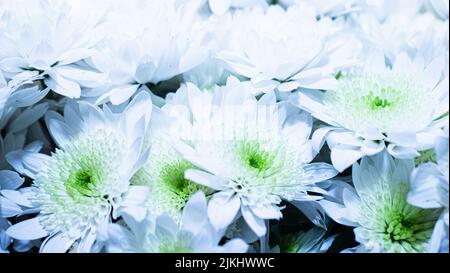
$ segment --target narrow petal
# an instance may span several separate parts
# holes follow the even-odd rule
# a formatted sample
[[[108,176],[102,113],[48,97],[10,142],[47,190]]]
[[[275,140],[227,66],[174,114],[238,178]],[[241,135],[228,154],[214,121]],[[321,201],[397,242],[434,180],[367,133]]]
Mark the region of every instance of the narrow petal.
[[[249,207],[245,206],[242,206],[241,211],[242,215],[249,226],[256,234],[259,238],[265,235],[267,231],[267,229],[265,221],[254,214]]]
[[[36,217],[31,219],[20,222],[12,226],[7,230],[7,234],[11,237],[20,240],[34,240],[42,238],[48,235],[47,231],[44,230],[44,229],[39,222],[39,219],[40,218]]]

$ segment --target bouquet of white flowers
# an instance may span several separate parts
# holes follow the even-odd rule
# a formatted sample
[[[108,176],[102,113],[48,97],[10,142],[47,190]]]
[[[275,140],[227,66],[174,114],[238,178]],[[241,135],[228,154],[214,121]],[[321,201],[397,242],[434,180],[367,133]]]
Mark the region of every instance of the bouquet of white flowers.
[[[449,3],[445,0],[353,0],[349,1],[299,0],[94,0],[2,0],[0,4],[0,252],[202,253],[449,252],[449,132]]]

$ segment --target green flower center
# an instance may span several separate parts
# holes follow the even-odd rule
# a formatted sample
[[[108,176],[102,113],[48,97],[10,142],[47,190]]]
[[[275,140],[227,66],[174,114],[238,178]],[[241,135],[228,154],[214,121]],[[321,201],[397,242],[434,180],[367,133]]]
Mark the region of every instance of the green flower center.
[[[170,245],[161,244],[158,249],[158,252],[161,253],[191,253],[192,251],[192,249],[188,246],[183,245],[179,244],[174,244]]]
[[[392,97],[392,94],[395,94],[396,92],[390,88],[381,88],[380,92],[376,92],[381,94],[379,95],[374,95],[374,92],[370,92],[365,96],[363,96],[361,100],[366,101],[367,106],[372,110],[375,111],[386,108],[393,107],[395,99],[391,98],[392,99],[385,98],[387,97]],[[390,95],[388,96],[388,91]]]
[[[374,195],[369,198],[364,197],[365,201],[364,213],[368,219],[367,223],[372,222],[371,230],[375,231],[374,236],[374,240],[382,243],[385,252],[424,252],[433,231],[433,228],[442,210],[440,209],[424,209],[412,206],[407,201],[408,192],[410,191],[408,183],[399,183],[398,187],[392,192],[381,189],[375,189]],[[366,223],[365,219],[362,223]]]
[[[189,191],[189,186],[194,183],[184,178],[184,174],[186,170],[193,167],[191,164],[185,161],[175,161],[175,162],[165,165],[161,171],[160,177],[164,184],[168,186],[173,192],[181,194],[185,193]]]
[[[405,216],[402,212],[394,211],[387,217],[391,222],[386,222],[385,233],[386,239],[397,242],[403,241],[414,242],[418,240],[426,240],[426,236],[422,236],[419,234],[415,234],[421,229],[421,225],[416,224]]]
[[[273,165],[274,161],[274,157],[267,151],[263,150],[259,143],[251,143],[245,142],[240,144],[240,156],[246,165],[258,172],[264,172],[269,170]]]
[[[70,195],[75,198],[80,194],[84,196],[91,197],[95,197],[99,196],[97,191],[95,187],[96,182],[98,181],[98,177],[95,176],[93,171],[88,169],[82,169],[70,174],[68,179],[64,184],[69,194]]]
[[[420,155],[416,158],[415,159],[415,165],[417,166],[426,163],[437,163],[436,154],[433,148],[428,150],[423,151],[419,151]]]

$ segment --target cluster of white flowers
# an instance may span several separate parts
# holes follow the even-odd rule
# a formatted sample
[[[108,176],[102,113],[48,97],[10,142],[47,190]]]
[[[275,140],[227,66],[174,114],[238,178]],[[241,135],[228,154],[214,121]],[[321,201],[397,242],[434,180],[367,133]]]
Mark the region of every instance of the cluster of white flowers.
[[[2,0],[0,4],[0,252],[201,252],[263,253],[273,252],[449,252],[449,247],[449,34],[449,4],[447,0],[279,0],[94,0]]]

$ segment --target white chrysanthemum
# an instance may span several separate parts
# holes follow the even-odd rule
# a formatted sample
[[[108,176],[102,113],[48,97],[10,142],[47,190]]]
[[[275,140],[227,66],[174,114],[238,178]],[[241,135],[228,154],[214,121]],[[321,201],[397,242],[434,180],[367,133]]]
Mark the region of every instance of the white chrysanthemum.
[[[442,209],[424,209],[414,206],[407,201],[409,191],[411,187],[410,182],[410,176],[414,166],[414,160],[398,160],[391,158],[388,153],[381,153],[371,157],[363,157],[361,164],[355,163],[353,167],[353,181],[356,191],[352,188],[345,188],[339,192],[341,196],[337,196],[339,203],[323,200],[319,202],[332,219],[341,224],[355,227],[354,231],[357,240],[361,245],[354,251],[373,252],[425,252],[433,231],[433,228],[439,217]]]
[[[406,54],[402,54],[397,57],[392,69],[384,65],[384,55],[374,55],[368,62],[363,71],[358,71],[339,80],[339,87],[336,91],[332,90],[324,92],[310,91],[306,90],[301,92],[298,101],[300,107],[311,112],[314,116],[330,125],[316,130],[313,136],[314,148],[319,151],[325,140],[331,149],[331,157],[333,164],[339,171],[343,171],[362,156],[375,154],[383,150],[386,142],[389,153],[398,158],[410,158],[419,156],[418,151],[430,149],[433,145],[435,137],[442,135],[441,127],[448,121],[448,76],[443,75],[444,62],[443,58],[437,58],[424,67],[423,59],[417,57],[413,62]]]
[[[156,216],[164,214],[168,214],[175,219],[179,216],[186,203],[193,194],[200,190],[202,190],[207,193],[211,191],[206,188],[184,178],[185,171],[195,167],[190,162],[185,159],[173,146],[169,139],[171,136],[160,133],[152,136],[151,137],[150,145],[151,149],[148,160],[134,176],[130,182],[134,185],[149,186],[149,195],[143,206],[152,214]]]
[[[104,86],[84,90],[83,96],[95,98],[98,103],[110,101],[114,104],[120,104],[128,100],[143,84],[157,84],[189,70],[201,63],[207,55],[202,19],[198,13],[198,6],[193,2],[182,3],[173,0],[163,1],[154,0],[150,1],[143,1],[138,0],[130,2],[115,3],[115,7],[108,15],[112,28],[105,40],[96,46],[98,52],[88,61],[99,70],[107,75],[107,81]]]
[[[431,160],[420,165],[412,172],[412,189],[408,196],[408,201],[418,207],[426,209],[435,208],[443,208],[445,209],[435,226],[430,244],[427,250],[429,252],[449,252],[449,247],[448,243],[449,239],[449,152],[448,125],[446,128],[446,137],[438,138],[435,147],[432,151],[435,156],[427,157]]]
[[[308,138],[310,133],[312,120],[310,115],[298,110],[286,103],[277,104],[274,95],[265,95],[258,101],[252,96],[251,85],[247,82],[242,83],[234,78],[229,78],[226,86],[215,88],[214,92],[202,92],[190,84],[178,90],[176,94],[167,101],[166,110],[182,124],[187,127],[192,126],[192,133],[186,140],[186,146],[178,145],[185,158],[201,170],[191,169],[186,171],[185,178],[217,191],[212,197],[209,203],[208,213],[213,224],[220,229],[224,229],[241,214],[257,235],[262,236],[266,233],[265,219],[278,219],[282,217],[280,204],[283,199],[294,202],[309,217],[319,223],[319,214],[311,201],[320,197],[307,195],[309,191],[321,191],[314,183],[334,176],[336,172],[330,165],[319,163],[308,164],[314,157]]]
[[[159,216],[155,219],[151,217],[147,218],[140,222],[136,222],[134,218],[124,217],[125,222],[111,225],[109,229],[110,238],[107,248],[107,252],[134,253],[222,253],[226,252],[237,253],[247,252],[248,245],[240,239],[233,239],[221,246],[218,246],[223,236],[222,232],[216,230],[211,224],[208,218],[207,209],[207,204],[205,196],[202,192],[198,192],[191,197],[183,210],[181,220],[173,219],[166,215]]]
[[[381,49],[392,64],[395,60],[395,57],[401,52],[406,51],[410,56],[415,57],[418,53],[421,54],[427,63],[440,55],[445,54],[448,56],[448,47],[449,39],[448,30],[449,26],[448,22],[444,22],[437,19],[430,13],[419,13],[420,5],[414,1],[410,1],[406,4],[399,1],[387,1],[398,6],[397,8],[380,6],[380,11],[384,12],[388,11],[389,16],[382,20],[373,14],[372,9],[367,8],[365,13],[358,14],[354,19],[348,30],[354,32],[361,40],[365,50],[369,53]],[[408,28],[400,28],[397,26],[407,24]],[[406,6],[410,7],[405,9]]]
[[[20,173],[33,179],[33,186],[6,196],[11,200],[31,208],[29,213],[39,211],[36,217],[16,224],[8,229],[7,234],[13,238],[31,240],[49,236],[40,248],[43,252],[64,252],[77,242],[76,251],[81,252],[90,251],[101,231],[110,220],[111,209],[120,204],[122,196],[128,190],[131,177],[145,160],[146,153],[141,154],[143,141],[151,110],[151,101],[148,94],[140,93],[122,114],[113,114],[106,105],[102,110],[87,103],[79,103],[69,102],[64,109],[64,118],[55,112],[49,112],[46,116],[47,125],[52,136],[59,148],[50,156],[35,152],[23,151],[12,152],[7,155],[8,162]]]
[[[81,93],[80,85],[90,81],[101,81],[101,77],[95,73],[79,66],[71,66],[75,63],[92,55],[94,46],[102,37],[103,32],[102,15],[102,9],[95,8],[91,1],[73,1],[69,2],[46,0],[41,1],[2,1],[0,9],[5,9],[0,20],[2,19],[0,35],[1,46],[0,57],[0,69],[4,71],[6,76],[16,81],[41,80],[56,93],[72,98],[79,98]]]
[[[324,89],[334,87],[336,82],[333,75],[341,68],[349,64],[351,53],[343,48],[344,41],[343,36],[338,33],[342,30],[340,25],[334,22],[330,18],[316,19],[316,11],[305,3],[291,7],[286,10],[279,6],[271,6],[265,10],[257,7],[250,10],[238,11],[234,14],[233,23],[229,32],[229,40],[230,46],[219,53],[218,57],[226,62],[237,74],[249,78],[262,91],[269,92],[276,88],[280,91],[291,91],[299,87]],[[349,43],[348,39],[344,42]]]

